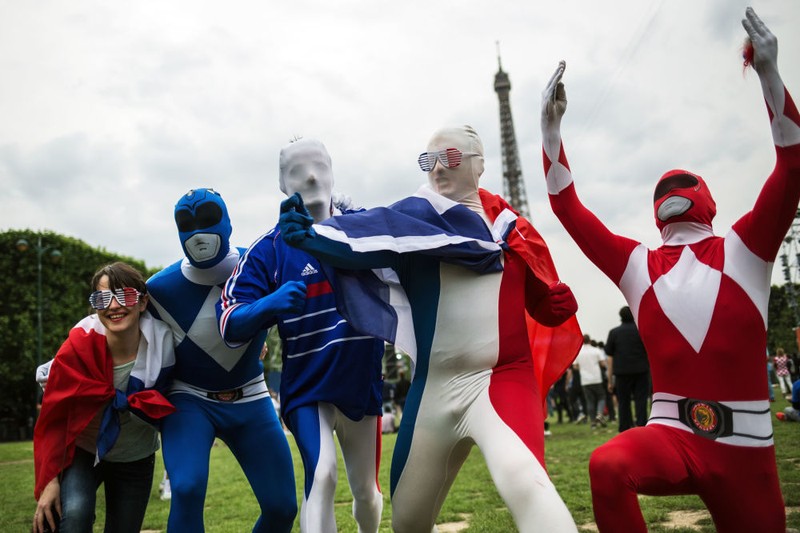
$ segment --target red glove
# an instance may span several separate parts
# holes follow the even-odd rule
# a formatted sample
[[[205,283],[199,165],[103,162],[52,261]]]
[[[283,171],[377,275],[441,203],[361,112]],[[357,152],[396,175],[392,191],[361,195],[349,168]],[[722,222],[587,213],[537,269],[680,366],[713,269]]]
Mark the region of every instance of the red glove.
[[[557,281],[548,286],[547,294],[540,301],[532,315],[535,320],[544,326],[553,327],[560,325],[576,313],[578,306],[577,302],[570,288],[564,283]]]

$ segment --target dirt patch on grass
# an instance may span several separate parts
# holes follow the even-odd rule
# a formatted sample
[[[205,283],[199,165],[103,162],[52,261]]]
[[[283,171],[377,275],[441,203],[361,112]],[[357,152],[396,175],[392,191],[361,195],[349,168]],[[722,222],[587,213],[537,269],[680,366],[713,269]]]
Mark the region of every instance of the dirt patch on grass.
[[[673,528],[683,528],[695,530],[700,530],[700,526],[697,525],[697,522],[705,518],[710,518],[709,512],[703,510],[701,511],[675,511],[668,513],[668,518],[666,522],[659,523],[658,525]],[[598,532],[597,525],[593,522],[579,526],[579,530],[583,531]]]
[[[694,511],[675,511],[668,513],[668,520],[660,524],[667,527],[678,528],[678,527],[690,529],[700,530],[700,526],[696,523],[703,519],[710,519],[710,513],[706,510],[698,510]]]
[[[675,511],[668,513],[668,518],[666,522],[659,523],[658,525],[673,528],[681,528],[700,531],[702,526],[697,523],[703,520],[711,520],[708,510],[684,510],[682,511]],[[596,532],[599,530],[594,522],[579,526],[578,530]],[[787,517],[791,514],[800,512],[800,507],[786,507],[786,513]],[[795,533],[796,530],[789,528],[786,533]]]
[[[469,515],[464,514],[460,514],[461,521],[439,524],[436,525],[437,531],[440,533],[456,533],[465,530],[470,526],[468,521]]]
[[[13,465],[20,464],[33,463],[33,459],[21,459],[23,460],[19,460],[0,462],[0,466]]]

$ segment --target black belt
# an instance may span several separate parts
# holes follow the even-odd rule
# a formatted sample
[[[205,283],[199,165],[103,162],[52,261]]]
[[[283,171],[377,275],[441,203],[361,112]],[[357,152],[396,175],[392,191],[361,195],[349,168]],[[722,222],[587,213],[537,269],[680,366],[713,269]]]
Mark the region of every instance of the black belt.
[[[677,401],[679,420],[691,429],[697,435],[714,440],[719,438],[733,435],[733,410],[728,406],[712,401],[684,398]]]

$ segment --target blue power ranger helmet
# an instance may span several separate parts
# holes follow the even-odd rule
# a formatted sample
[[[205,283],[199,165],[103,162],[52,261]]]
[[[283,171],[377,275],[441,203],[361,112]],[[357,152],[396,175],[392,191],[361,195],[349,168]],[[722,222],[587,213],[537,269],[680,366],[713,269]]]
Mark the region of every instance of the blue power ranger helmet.
[[[232,228],[226,205],[219,193],[210,188],[191,189],[180,198],[175,207],[174,216],[178,229],[180,241],[185,254],[191,264],[199,268],[208,268],[217,264],[226,257],[230,249],[229,239],[232,232]]]

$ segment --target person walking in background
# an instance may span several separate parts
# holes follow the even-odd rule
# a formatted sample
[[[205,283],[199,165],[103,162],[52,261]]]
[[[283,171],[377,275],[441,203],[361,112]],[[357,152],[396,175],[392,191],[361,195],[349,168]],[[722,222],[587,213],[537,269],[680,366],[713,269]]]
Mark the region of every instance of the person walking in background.
[[[552,397],[555,411],[557,416],[557,423],[562,424],[565,412],[568,423],[573,421],[577,418],[573,414],[571,407],[568,400],[567,384],[571,377],[571,369],[566,369],[556,382],[551,386],[550,396]]]
[[[773,357],[773,361],[778,382],[781,391],[784,396],[789,397],[792,391],[792,384],[790,366],[792,363],[785,351],[782,347],[777,347],[775,356]]]
[[[619,433],[634,427],[647,425],[647,407],[650,390],[649,364],[646,351],[641,339],[629,306],[623,306],[619,312],[621,324],[610,331],[605,346],[607,361],[608,388],[616,394],[618,405]],[[632,400],[635,408],[635,420],[631,407]]]
[[[100,484],[104,486],[106,513],[105,531],[139,533],[152,488],[156,452],[159,447],[158,429],[151,423],[176,411],[162,394],[175,362],[172,335],[168,326],[154,319],[146,309],[149,298],[142,274],[125,263],[117,262],[97,270],[91,281],[90,306],[97,312],[80,321],[73,329],[40,380],[46,387],[43,397],[41,413],[34,430],[35,494],[37,505],[32,532],[58,531],[62,533],[91,533],[95,519],[96,493]]]
[[[282,356],[281,397],[282,416],[298,444],[305,471],[305,484],[300,512],[300,531],[311,533],[337,533],[334,509],[337,474],[337,452],[334,438],[339,442],[353,499],[352,511],[360,533],[378,532],[384,501],[377,480],[381,452],[382,378],[383,341],[360,333],[338,312],[329,274],[316,258],[285,243],[275,227],[257,239],[242,257],[235,271],[226,284],[217,308],[220,332],[232,347],[276,324],[283,344]],[[331,158],[323,143],[314,139],[299,139],[284,147],[279,155],[279,187],[286,194],[303,193],[316,223],[349,209],[340,203],[334,204],[332,194],[334,180]]]
[[[581,375],[576,365],[573,363],[568,372],[566,386],[567,390],[568,402],[576,424],[587,423],[587,414],[586,401],[583,393]]]
[[[800,199],[800,115],[780,76],[777,63],[778,41],[752,9],[747,7],[742,24],[748,36],[744,48],[745,66],[752,65],[760,81],[777,159],[751,209],[735,221],[725,236],[714,235],[713,224],[717,206],[703,177],[679,168],[664,173],[655,185],[652,200],[654,218],[663,243],[653,250],[636,240],[612,233],[579,199],[559,129],[568,103],[562,80],[566,63],[561,62],[543,93],[541,118],[545,174],[552,209],[586,256],[618,286],[632,311],[650,360],[654,391],[653,406],[648,425],[621,433],[592,452],[589,468],[595,517],[600,532],[645,532],[647,528],[637,495],[697,494],[707,507],[718,532],[783,532],[787,521],[778,475],[769,402],[763,379],[770,282],[774,260],[795,217]],[[605,351],[615,356],[619,351],[612,334]]]
[[[602,383],[605,396],[605,405],[607,416],[607,421],[612,422],[616,422],[616,398],[609,386],[610,381],[607,370],[608,361],[606,356],[606,366],[602,374]],[[605,343],[602,341],[598,341],[592,340],[592,345],[600,349],[605,356]]]
[[[385,434],[390,433],[394,433],[397,431],[396,418],[393,409],[390,405],[383,405],[383,413],[381,423],[382,433]]]
[[[586,402],[586,415],[593,430],[598,426],[606,427],[606,420],[604,416],[606,391],[603,385],[603,380],[602,376],[606,368],[606,356],[601,350],[591,344],[591,338],[585,334],[583,338],[583,344],[573,365],[573,371],[579,372],[583,394]]]
[[[151,295],[150,308],[154,315],[170,325],[175,341],[176,367],[169,397],[179,410],[162,424],[163,454],[171,490],[171,501],[167,527],[168,532],[204,532],[204,513],[211,449],[217,437],[226,443],[244,472],[259,505],[260,515],[254,519],[253,532],[290,531],[296,518],[297,506],[292,458],[288,442],[274,409],[265,379],[262,361],[266,332],[256,335],[251,342],[232,348],[225,344],[216,325],[216,303],[243,250],[229,244],[232,228],[227,206],[219,192],[209,188],[196,188],[181,196],[174,207],[174,217],[184,257],[151,277],[146,284]]]

